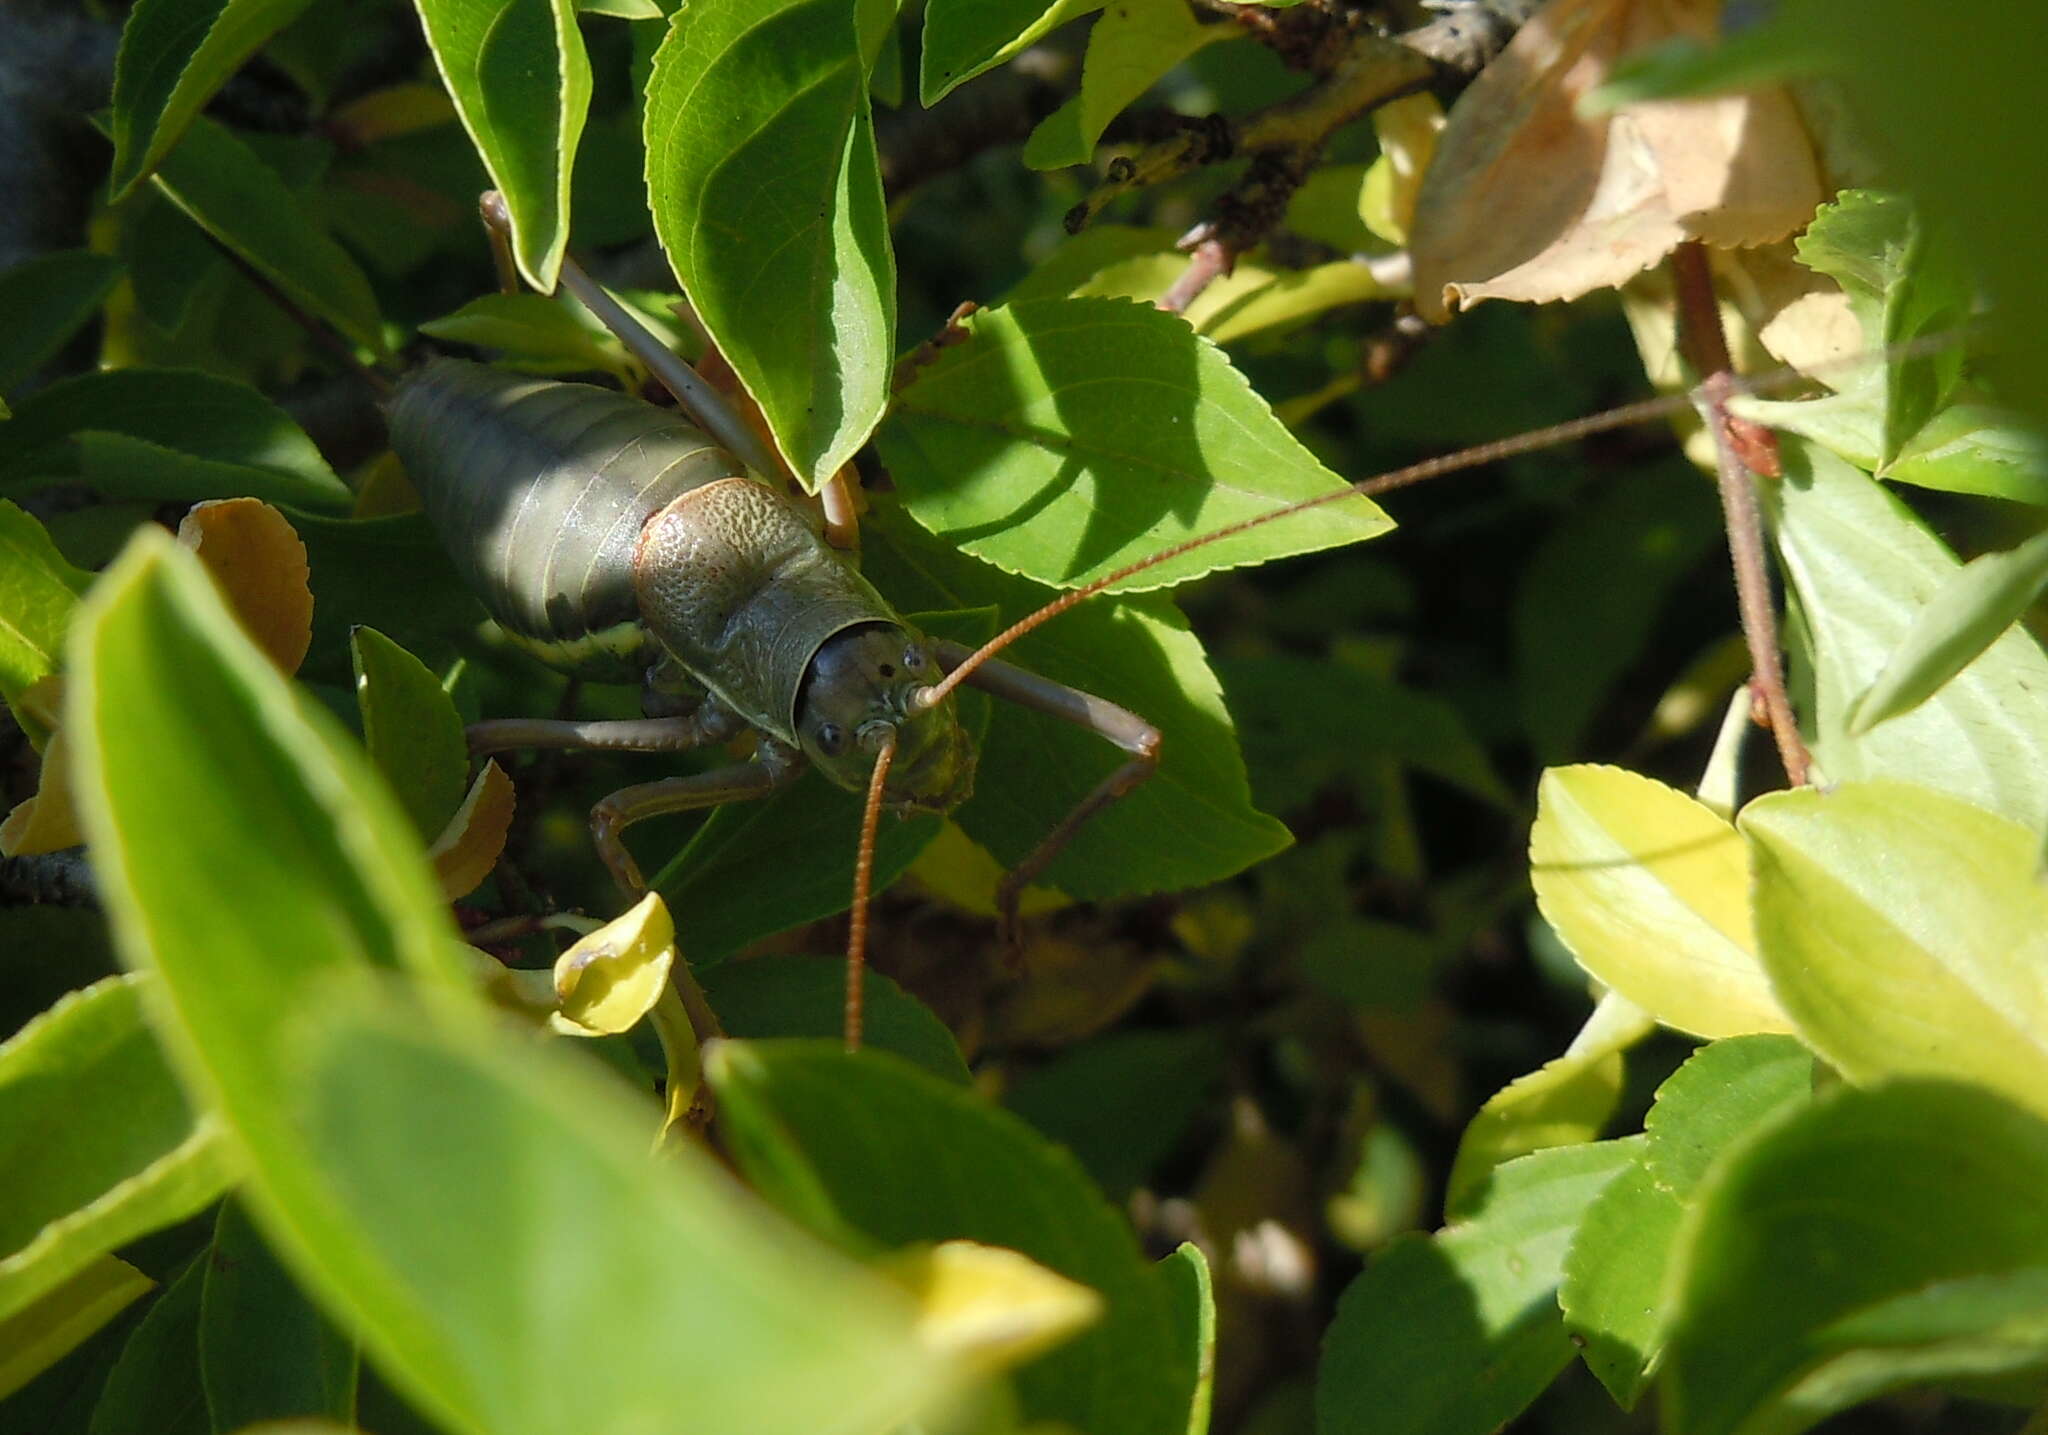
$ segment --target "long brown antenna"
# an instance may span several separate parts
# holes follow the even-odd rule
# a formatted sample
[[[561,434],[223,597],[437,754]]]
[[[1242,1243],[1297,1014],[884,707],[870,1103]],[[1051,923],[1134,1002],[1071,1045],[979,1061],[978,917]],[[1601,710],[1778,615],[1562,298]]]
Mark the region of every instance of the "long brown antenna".
[[[1019,638],[1060,613],[1126,579],[1195,549],[1316,507],[1356,496],[1372,497],[1436,477],[1690,409],[1692,400],[1684,394],[1646,400],[1509,438],[1485,443],[1374,476],[1342,488],[1248,517],[1178,543],[1063,594],[996,635],[935,684],[921,690],[915,700],[920,709],[934,706],[952,692],[974,669]]]
[[[939,682],[919,690],[912,699],[914,711],[936,706],[987,660],[1046,621],[1130,577],[1209,544],[1320,506],[1354,496],[1372,497],[1441,476],[1694,409],[1700,394],[1690,392],[1647,399],[1504,439],[1487,442],[1361,480],[1346,487],[1260,513],[1175,544],[1063,594],[1008,627],[972,653]],[[1970,331],[1966,329],[1930,335],[1881,351],[1815,365],[1806,370],[1787,368],[1725,382],[1736,393],[1766,392],[1834,373],[1846,373],[1881,358],[1924,355],[1965,341]]]
[[[853,901],[850,917],[847,953],[844,1016],[844,1044],[849,1052],[859,1050],[862,1039],[864,984],[869,909],[876,839],[886,780],[895,753],[897,732],[893,725],[884,725],[866,796],[856,861]]]

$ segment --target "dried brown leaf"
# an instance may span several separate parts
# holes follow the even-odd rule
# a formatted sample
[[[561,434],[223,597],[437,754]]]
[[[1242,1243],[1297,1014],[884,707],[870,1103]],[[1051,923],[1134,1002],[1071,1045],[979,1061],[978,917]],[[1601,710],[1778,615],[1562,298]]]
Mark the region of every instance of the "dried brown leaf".
[[[1680,242],[1694,238],[1723,248],[1770,243],[1805,225],[1823,195],[1811,140],[1790,97],[1775,88],[1713,99],[1641,103],[1593,119],[1579,116],[1578,102],[1610,76],[1619,60],[1674,38],[1711,41],[1717,32],[1720,0],[1551,0],[1522,30],[1456,105],[1417,204],[1412,241],[1418,306],[1433,321],[1480,299],[1561,300],[1620,283],[1657,263]]]
[[[511,781],[495,761],[489,761],[478,776],[458,809],[428,853],[445,897],[452,901],[465,895],[482,883],[500,858],[508,835],[514,808],[514,790]]]
[[[200,558],[248,636],[288,675],[296,672],[310,645],[312,605],[306,547],[280,510],[252,498],[235,498],[197,503],[181,523],[177,538]]]

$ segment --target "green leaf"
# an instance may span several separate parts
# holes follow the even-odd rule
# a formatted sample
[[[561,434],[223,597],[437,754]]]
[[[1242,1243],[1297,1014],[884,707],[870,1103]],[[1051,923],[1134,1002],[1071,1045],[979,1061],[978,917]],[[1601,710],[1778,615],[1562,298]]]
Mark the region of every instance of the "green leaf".
[[[434,1039],[397,1009],[344,1004],[312,1025],[309,1066],[300,1083],[308,1144],[329,1200],[351,1229],[352,1292],[384,1308],[353,1311],[385,1368],[461,1429],[498,1432],[763,1431],[802,1435],[828,1428],[885,1435],[942,1388],[953,1372],[913,1337],[911,1303],[884,1282],[770,1220],[709,1157],[690,1149],[658,1162],[647,1151],[654,1110],[627,1099],[589,1063],[494,1028]]]
[[[1701,803],[1653,780],[1618,768],[1574,766],[1547,770],[1539,786],[1539,810],[1530,838],[1531,873],[1539,909],[1586,971],[1668,1025],[1709,1037],[1792,1029],[1756,957],[1751,930],[1748,852],[1733,827]]]
[[[656,58],[644,108],[648,181],[657,234],[697,313],[766,416],[776,444],[797,475],[815,489],[865,442],[885,410],[894,355],[895,278],[867,91],[868,72],[894,7],[841,0],[699,0],[675,20]]]
[[[712,813],[652,881],[674,915],[680,947],[694,964],[715,963],[754,940],[845,910],[851,903],[863,798],[836,787],[814,769],[765,799],[728,804]],[[919,813],[878,827],[872,879],[873,891],[882,892],[908,869],[938,835],[942,819]],[[976,646],[995,632],[987,609],[915,613],[906,621],[936,636]],[[963,694],[958,716],[976,742],[984,739],[990,704],[980,694]]]
[[[233,1169],[213,1123],[192,1113],[141,1018],[135,978],[110,978],[64,998],[0,1047],[0,1162],[8,1172],[9,1201],[0,1205],[0,1318],[23,1309],[123,1243],[187,1217],[220,1195]]]
[[[972,316],[969,341],[943,350],[902,393],[877,442],[910,514],[939,538],[1014,573],[1061,586],[1078,586],[1174,544],[1310,496],[1342,492],[1346,486],[1293,438],[1219,350],[1194,335],[1184,320],[1146,305],[1103,299],[1030,301]],[[1280,520],[1152,567],[1117,585],[1127,591],[1166,587],[1212,571],[1359,541],[1393,526],[1372,501],[1360,497]]]
[[[794,1037],[836,1037],[842,1033],[847,973],[843,956],[767,955],[747,960],[721,963],[700,973],[701,985],[727,1033],[738,1038]],[[970,1074],[950,1031],[930,1009],[888,977],[870,968],[864,971],[864,1046],[893,1053],[937,1076],[965,1086]]]
[[[1715,1167],[1680,1238],[1672,1278],[1679,1320],[1671,1335],[1663,1389],[1665,1426],[1676,1435],[1773,1435],[1801,1430],[1839,1409],[1902,1384],[2044,1364],[2039,1268],[2048,1257],[2048,1224],[2041,1221],[2040,1194],[2048,1180],[2048,1126],[1981,1088],[1930,1082],[1903,1082],[1870,1092],[1846,1088],[1767,1127]],[[2032,1329],[2026,1342],[2008,1344],[2016,1305]]]
[[[409,824],[352,746],[242,639],[193,560],[146,534],[101,581],[80,621],[67,726],[79,736],[80,797],[106,902],[127,960],[156,970],[162,1032],[186,1075],[227,1119],[249,1160],[251,1206],[288,1264],[370,1347],[415,1403],[459,1430],[627,1432],[689,1412],[692,1430],[887,1430],[905,1417],[945,1371],[909,1339],[910,1310],[881,1284],[765,1227],[710,1164],[685,1152],[656,1163],[645,1146],[657,1116],[565,1053],[504,1032],[466,989],[460,957]],[[369,981],[396,968],[424,979],[404,1001]]]
[[[1489,804],[1511,811],[1519,808],[1461,714],[1452,704],[1352,664],[1274,654],[1251,657],[1218,657],[1214,662],[1237,720],[1259,800],[1283,812],[1307,802],[1330,779],[1344,775],[1362,792],[1376,788],[1388,762],[1435,778]],[[1325,739],[1338,723],[1355,729],[1345,742],[1335,746]]]
[[[1872,480],[1821,450],[1795,442],[1782,445],[1788,476],[1764,491],[1777,510],[1777,541],[1811,653],[1814,754],[1828,782],[1894,777],[1933,787],[2038,829],[2048,825],[2048,658],[2030,635],[2017,627],[1990,645],[1983,655],[1916,710],[1854,737],[1847,731],[1851,706],[1909,634],[1924,607],[1958,572],[1959,563],[1913,514]]]
[[[0,393],[12,390],[58,351],[69,338],[91,319],[122,274],[122,266],[117,260],[84,250],[65,250],[39,255],[0,273],[0,312],[9,315],[6,329],[0,329]]]
[[[90,1435],[124,1435],[147,1429],[155,1435],[215,1435],[202,1384],[198,1343],[201,1303],[208,1261],[204,1250],[163,1290],[123,1345],[92,1414]]]
[[[188,370],[132,368],[91,373],[53,384],[23,401],[0,434],[0,491],[19,491],[64,477],[85,476],[109,495],[185,499],[248,495],[275,501],[333,507],[347,504],[350,495],[311,441],[282,410],[247,385]]]
[[[1484,1201],[1472,1217],[1428,1237],[1405,1235],[1387,1246],[1345,1291],[1325,1340],[1316,1393],[1317,1431],[1326,1435],[1487,1435],[1521,1412],[1569,1362],[1573,1349],[1559,1318],[1555,1289],[1566,1250],[1587,1206],[1609,1182],[1629,1168],[1645,1141],[1638,1137],[1537,1152],[1497,1167]]]
[[[350,638],[357,700],[369,756],[395,792],[422,840],[432,844],[462,802],[468,785],[469,756],[462,722],[440,680],[421,661],[372,627],[357,627]]]
[[[1538,1150],[1593,1141],[1614,1114],[1622,1092],[1625,1053],[1655,1027],[1651,1017],[1619,994],[1608,992],[1564,1054],[1509,1084],[1488,1099],[1464,1130],[1448,1181],[1444,1204],[1447,1218],[1465,1217],[1484,1196],[1493,1171],[1506,1161]]]
[[[2040,506],[2048,504],[2048,441],[2040,429],[2009,409],[1976,398],[1967,388],[1958,388],[1956,396],[1906,441],[1880,476],[1925,487],[1998,498]]]
[[[1872,1081],[1895,1075],[1947,1076],[1979,1081],[2036,1110],[2048,1111],[2048,994],[2039,977],[2048,959],[2048,890],[2035,877],[2040,837],[2025,827],[1941,793],[1896,782],[1871,781],[1768,795],[1750,804],[1739,820],[1755,854],[1758,949],[1779,997],[1814,1047],[1853,1081]]]
[[[102,1254],[54,1288],[8,1316],[0,1317],[0,1401],[5,1399],[54,1366],[107,1326],[109,1322],[155,1285],[147,1276],[116,1256]]]
[[[1712,490],[1688,464],[1675,460],[1638,471],[1576,499],[1570,512],[1548,528],[1523,573],[1508,620],[1513,630],[1522,713],[1538,752],[1549,762],[1586,751],[1585,731],[1605,707],[1615,686],[1642,661],[1662,610],[1698,575],[1701,560],[1718,539],[1721,523]]]
[[[1179,255],[1175,247],[1176,232],[1171,229],[1095,223],[1077,235],[1067,237],[1008,292],[1003,303],[1012,308],[1026,301],[1066,298],[1092,288],[1096,276],[1133,258]]]
[[[1121,704],[1155,724],[1166,737],[1154,777],[1087,823],[1042,880],[1084,900],[1177,889],[1218,881],[1284,848],[1290,839],[1283,825],[1253,808],[1228,713],[1198,641],[1169,600],[1150,597],[1085,603],[1018,641],[1003,657],[1043,676]],[[1123,758],[1102,738],[1047,715],[1005,702],[992,704],[972,800],[955,816],[962,828],[1006,866],[1016,864]],[[900,607],[935,608],[994,602],[1005,625],[1034,610],[1055,594],[967,558],[897,516],[877,511],[863,528],[867,573]]]
[[[1254,335],[1293,326],[1339,307],[1405,297],[1378,279],[1367,266],[1347,258],[1296,270],[1268,270],[1242,263],[1228,282],[1210,285],[1185,313],[1199,334],[1218,344],[1234,344]]]
[[[1111,1198],[1121,1201],[1151,1176],[1154,1168],[1182,1139],[1196,1120],[1215,1109],[1228,1055],[1220,1035],[1212,1029],[1110,1031],[1062,1051],[1044,1066],[1021,1077],[1006,1092],[1006,1105],[1046,1136],[1072,1152]]]
[[[1846,723],[1850,737],[1860,737],[1877,724],[1915,708],[1976,659],[2026,612],[2048,582],[2048,534],[2041,534],[2009,551],[1983,555],[1962,567],[1926,604],[1875,680],[1853,703]]]
[[[591,71],[570,0],[415,0],[431,51],[458,114],[510,214],[514,254],[521,273],[538,292],[552,294],[568,240],[571,176],[591,97]]]
[[[1662,1357],[1664,1331],[1669,1319],[1663,1293],[1672,1247],[1696,1188],[1717,1157],[1782,1110],[1811,1100],[1813,1060],[1802,1045],[1787,1036],[1733,1037],[1699,1049],[1660,1089],[1645,1126],[1650,1141],[1638,1161],[1602,1191],[1589,1208],[1568,1252],[1558,1298],[1587,1365],[1624,1408],[1633,1408]]]
[[[1023,148],[1022,161],[1032,169],[1055,169],[1089,163],[1098,140],[1110,121],[1177,65],[1204,46],[1231,34],[1231,27],[1201,24],[1182,0],[1127,0],[1106,10],[1090,30],[1078,94],[1037,124]],[[928,28],[934,7],[927,6]]]
[[[625,379],[627,364],[621,344],[579,304],[539,294],[489,294],[472,300],[450,315],[421,323],[419,331],[435,338],[503,351],[512,366],[536,373],[575,373],[598,369]]]
[[[92,576],[65,561],[38,520],[11,503],[0,499],[0,691],[25,729],[40,736],[40,725],[14,704],[25,687],[58,669],[64,634],[78,594],[84,591]]]
[[[123,28],[113,83],[111,130],[115,152],[109,184],[114,199],[121,199],[167,155],[208,100],[256,49],[304,10],[309,0],[139,0]]]
[[[305,311],[334,325],[342,334],[376,353],[383,350],[380,315],[367,278],[355,261],[306,214],[303,204],[276,171],[261,161],[235,133],[203,116],[195,116],[176,148],[163,158],[153,180],[177,207]]]
[[[341,519],[288,510],[289,519],[307,546],[310,585],[314,594],[314,644],[302,673],[344,683],[353,679],[348,646],[351,624],[370,624],[412,652],[429,654],[436,665],[455,657],[448,635],[474,627],[484,616],[478,599],[461,581],[426,517],[418,512],[373,519]]]
[[[1196,1379],[1186,1423],[1186,1435],[1209,1435],[1215,1368],[1216,1310],[1210,1267],[1199,1246],[1185,1241],[1160,1262],[1159,1270],[1177,1326],[1182,1330],[1181,1342],[1196,1354]]]
[[[1176,1332],[1166,1281],[1143,1258],[1127,1222],[1107,1204],[1069,1156],[974,1094],[876,1052],[848,1054],[825,1042],[721,1043],[706,1052],[706,1068],[741,1167],[772,1200],[788,1194],[792,1213],[803,1220],[821,1197],[845,1224],[883,1246],[961,1238],[1011,1248],[1100,1293],[1107,1306],[1101,1322],[1016,1374],[1026,1415],[1124,1435],[1184,1435],[1195,1378],[1193,1354]]]
[[[240,1202],[229,1200],[221,1208],[211,1249],[202,1263],[205,1273],[198,1332],[198,1351],[207,1406],[216,1430],[233,1431],[267,1420],[322,1416],[351,1423],[355,1411],[357,1360],[356,1344],[336,1330],[298,1288],[261,1240]]]
[[[926,5],[921,49],[920,100],[929,108],[952,89],[1007,60],[1057,26],[1101,8],[1105,0],[934,0]]]

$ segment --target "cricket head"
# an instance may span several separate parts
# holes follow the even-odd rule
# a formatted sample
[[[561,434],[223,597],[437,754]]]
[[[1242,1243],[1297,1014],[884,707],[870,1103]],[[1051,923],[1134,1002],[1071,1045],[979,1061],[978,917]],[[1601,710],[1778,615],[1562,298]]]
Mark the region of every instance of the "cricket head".
[[[828,639],[811,660],[796,700],[796,732],[805,755],[836,784],[858,793],[866,789],[884,738],[894,733],[894,754],[882,795],[883,803],[896,809],[948,813],[965,801],[972,789],[976,752],[949,699],[928,707],[918,696],[942,675],[929,638],[897,623],[871,622],[844,629]]]

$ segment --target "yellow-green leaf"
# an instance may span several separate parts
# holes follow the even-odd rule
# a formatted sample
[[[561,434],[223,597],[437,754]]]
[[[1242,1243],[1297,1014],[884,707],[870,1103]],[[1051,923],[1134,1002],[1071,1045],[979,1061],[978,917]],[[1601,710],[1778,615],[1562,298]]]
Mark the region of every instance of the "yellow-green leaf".
[[[992,1373],[1051,1349],[1101,1316],[1104,1302],[1096,1291],[1051,1270],[1014,1250],[962,1239],[910,1250],[889,1260],[883,1269],[911,1292],[917,1304],[919,1337],[932,1349]]]
[[[100,1256],[66,1282],[18,1312],[0,1320],[0,1399],[4,1399],[78,1346],[131,1303],[154,1287],[155,1282],[135,1267],[110,1254]]]
[[[1539,812],[1531,837],[1532,877],[1540,909],[1586,970],[1667,1025],[1707,1037],[1793,1030],[1757,960],[1751,934],[1748,854],[1734,829],[1697,800],[1645,777],[1609,766],[1550,768],[1539,786]]]
[[[1607,993],[1565,1053],[1497,1091],[1465,1128],[1450,1175],[1444,1204],[1447,1220],[1467,1216],[1483,1197],[1492,1171],[1504,1161],[1538,1150],[1592,1141],[1611,1117],[1622,1092],[1625,1052],[1650,1032],[1655,1024],[1647,1012],[1616,992]]]
[[[554,982],[560,1009],[550,1016],[550,1026],[566,1035],[592,1036],[613,1035],[628,1031],[648,1013],[667,986],[676,954],[674,925],[659,895],[650,891],[633,909],[580,939],[554,963]]]
[[[1753,802],[1738,820],[1755,853],[1759,953],[1785,1006],[1810,1044],[1854,1081],[1906,1075],[1948,1076],[1987,1084],[2039,1112],[2048,1112],[2048,889],[2034,878],[2040,839],[2019,824],[1933,790],[1893,781],[1847,783],[1834,790],[1776,793]]]

